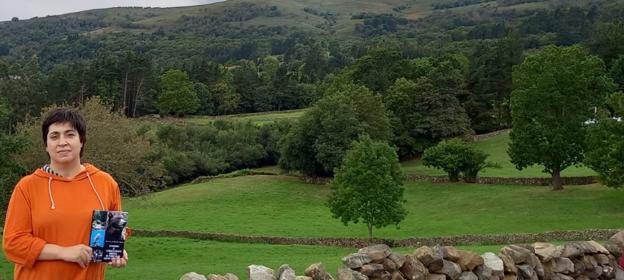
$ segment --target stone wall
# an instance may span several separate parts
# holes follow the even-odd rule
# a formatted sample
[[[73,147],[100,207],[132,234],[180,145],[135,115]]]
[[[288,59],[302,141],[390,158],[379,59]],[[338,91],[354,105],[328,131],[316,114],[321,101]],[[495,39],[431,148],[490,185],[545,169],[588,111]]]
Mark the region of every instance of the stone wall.
[[[552,178],[514,177],[477,177],[475,182],[470,182],[468,183],[487,184],[510,185],[526,185],[551,186]],[[598,182],[598,178],[595,176],[583,176],[581,177],[561,177],[562,183],[564,185],[583,185],[592,184]],[[435,183],[450,183],[448,176],[433,176],[425,175],[407,174],[407,181],[421,181],[426,180]],[[328,184],[331,182],[331,178],[325,177],[311,177],[301,176],[301,180],[307,183],[316,184]]]
[[[177,237],[204,240],[212,240],[226,242],[249,243],[275,244],[288,245],[312,245],[342,247],[364,247],[372,243],[383,244],[393,247],[416,247],[424,245],[430,246],[439,245],[474,245],[528,243],[538,241],[544,242],[554,240],[560,241],[583,240],[605,240],[621,230],[619,229],[593,229],[566,231],[557,231],[538,233],[495,234],[485,235],[464,235],[433,237],[415,237],[403,239],[375,239],[371,242],[370,240],[362,238],[333,238],[329,237],[307,238],[266,236],[250,236],[233,234],[184,231],[150,230],[138,229],[133,229],[132,233],[134,236],[149,237]]]
[[[512,185],[528,185],[547,186],[551,185],[552,178],[537,178],[515,177],[477,177],[475,182],[470,183],[487,184]],[[564,185],[585,185],[598,182],[597,177],[593,176],[586,176],[582,177],[561,177],[562,183]],[[427,180],[436,183],[445,183],[450,182],[447,176],[438,176],[418,175],[411,174],[406,177],[411,181],[416,181]]]
[[[539,279],[558,280],[587,279],[615,279],[615,271],[619,266],[617,262],[624,244],[624,231],[615,234],[604,245],[594,241],[578,241],[560,245],[538,242],[531,245],[511,245],[503,247],[498,254],[489,252],[480,255],[472,252],[460,250],[451,246],[421,246],[410,254],[394,253],[388,245],[380,244],[365,247],[341,259],[344,266],[337,271],[336,280],[510,280]],[[318,262],[305,269],[304,276],[297,276],[294,270],[287,265],[283,265],[276,271],[264,266],[252,265],[248,266],[248,280],[335,280]],[[223,276],[211,274],[206,276],[192,272],[182,276],[180,280],[238,280],[237,276],[229,274]]]

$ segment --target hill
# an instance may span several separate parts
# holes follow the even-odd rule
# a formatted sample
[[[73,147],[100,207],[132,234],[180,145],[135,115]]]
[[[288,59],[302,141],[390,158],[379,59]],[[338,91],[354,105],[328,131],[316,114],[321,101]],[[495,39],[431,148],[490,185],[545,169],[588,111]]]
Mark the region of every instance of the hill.
[[[590,4],[608,11],[619,4],[609,1],[584,1],[564,2],[553,0],[447,0],[443,1],[423,0],[340,1],[300,0],[230,0],[222,2],[197,6],[173,8],[141,8],[133,7],[92,10],[56,16],[51,16],[26,20],[0,22],[0,57],[10,61],[37,55],[43,65],[50,66],[57,63],[91,58],[104,51],[138,50],[157,57],[158,65],[165,66],[180,65],[190,58],[199,55],[223,62],[231,60],[256,58],[268,54],[280,54],[299,43],[309,44],[309,37],[336,42],[344,48],[359,48],[385,40],[382,36],[389,35],[395,39],[418,42],[422,50],[411,50],[417,54],[426,51],[439,51],[441,46],[455,49],[463,44],[454,44],[475,39],[499,38],[506,35],[511,27],[521,27],[526,19],[533,17],[540,11],[547,11],[571,5],[585,8]],[[564,29],[571,24],[567,15],[559,14],[554,23],[549,23],[541,27],[530,29],[530,34],[552,33],[565,33],[567,37],[570,32]]]

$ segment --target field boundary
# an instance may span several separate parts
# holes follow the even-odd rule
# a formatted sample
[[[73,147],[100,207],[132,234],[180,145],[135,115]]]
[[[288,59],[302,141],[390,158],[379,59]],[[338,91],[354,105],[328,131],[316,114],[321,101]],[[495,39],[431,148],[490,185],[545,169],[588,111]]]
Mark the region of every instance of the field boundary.
[[[478,184],[516,185],[551,186],[551,178],[535,177],[477,177],[475,182],[467,182],[465,183]],[[448,177],[442,175],[438,176],[422,175],[408,174],[405,179],[412,182],[425,181],[429,181],[433,183],[451,183]],[[586,185],[596,183],[598,182],[598,177],[594,176],[585,176],[583,177],[561,177],[562,183],[564,185]],[[295,176],[300,178],[303,181],[307,183],[318,184],[326,184],[330,183],[332,178],[326,177],[317,177]]]
[[[363,247],[372,244],[378,244],[382,243],[392,247],[413,247],[441,245],[446,246],[469,245],[488,245],[511,244],[541,242],[564,241],[593,240],[606,240],[623,229],[596,229],[561,231],[553,231],[541,233],[512,233],[508,234],[464,235],[440,237],[416,237],[404,239],[373,239],[372,242],[365,238],[333,238],[329,237],[307,238],[260,236],[252,236],[232,234],[187,231],[132,229],[132,235],[142,237],[176,237],[227,242],[246,243],[257,243],[281,245],[309,245],[343,247]]]
[[[471,182],[469,183],[484,184],[516,185],[550,186],[553,179],[545,177],[477,177],[475,182]],[[561,177],[562,185],[586,185],[596,183],[598,182],[598,176],[579,176],[577,177]],[[427,180],[436,183],[449,183],[450,181],[447,176],[440,176],[420,175],[411,174],[407,175],[407,181],[418,181]]]

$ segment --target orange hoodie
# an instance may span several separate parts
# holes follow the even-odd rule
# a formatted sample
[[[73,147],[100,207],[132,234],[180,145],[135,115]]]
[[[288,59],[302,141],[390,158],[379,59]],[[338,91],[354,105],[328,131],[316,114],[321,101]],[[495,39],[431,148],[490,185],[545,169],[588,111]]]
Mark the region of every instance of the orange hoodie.
[[[110,175],[89,164],[85,164],[85,169],[72,179],[68,179],[50,174],[38,168],[33,174],[23,177],[16,186],[9,202],[4,229],[3,242],[3,247],[6,257],[15,264],[14,273],[15,279],[26,280],[78,279],[83,280],[104,279],[106,265],[102,263],[92,263],[85,268],[81,268],[77,263],[58,260],[50,261],[41,261],[37,260],[45,244],[49,243],[61,246],[71,246],[81,244],[88,245],[91,226],[92,213],[93,209],[116,210],[121,210],[120,192],[117,184]]]

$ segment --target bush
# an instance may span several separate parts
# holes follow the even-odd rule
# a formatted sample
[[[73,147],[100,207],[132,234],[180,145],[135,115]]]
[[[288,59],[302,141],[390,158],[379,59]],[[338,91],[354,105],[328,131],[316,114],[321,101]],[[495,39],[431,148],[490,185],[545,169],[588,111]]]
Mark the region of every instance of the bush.
[[[486,167],[493,166],[486,161],[488,155],[469,146],[459,139],[443,140],[435,146],[425,150],[422,159],[425,166],[431,167],[444,170],[449,175],[449,180],[454,182],[458,181],[461,174],[466,182],[475,182],[479,171]]]
[[[158,154],[165,166],[168,184],[175,184],[186,181],[199,176],[210,176],[229,172],[240,169],[276,164],[280,154],[277,149],[279,141],[289,128],[289,124],[285,122],[256,126],[249,122],[232,122],[219,120],[210,125],[179,125],[167,124],[158,126],[155,130],[155,136],[153,140],[156,143]]]

